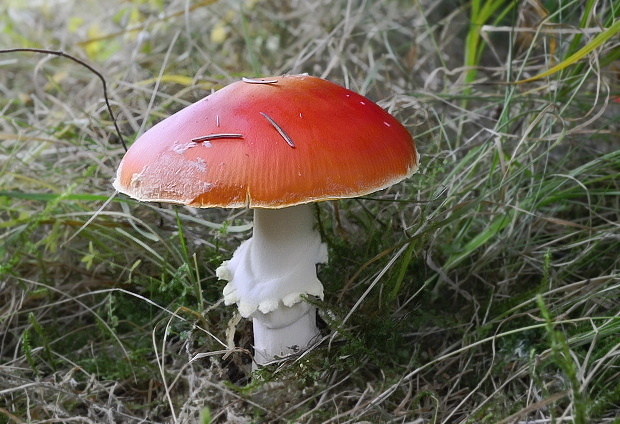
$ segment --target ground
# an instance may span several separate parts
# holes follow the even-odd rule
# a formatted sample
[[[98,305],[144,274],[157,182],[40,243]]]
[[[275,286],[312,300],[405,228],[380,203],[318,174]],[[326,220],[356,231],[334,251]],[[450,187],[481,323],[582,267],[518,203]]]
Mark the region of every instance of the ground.
[[[618,1],[398,0],[277,1],[85,0],[28,1],[8,0],[0,5],[0,41],[5,49],[50,49],[78,59],[32,51],[4,51],[0,61],[0,423],[82,422],[87,423],[319,423],[617,423],[620,414],[619,195],[620,171]],[[214,271],[252,231],[250,210],[200,210],[174,205],[140,203],[115,193],[111,183],[126,145],[165,116],[244,76],[255,77],[304,72],[332,80],[368,97],[392,113],[414,135],[421,158],[419,173],[393,187],[363,198],[316,204],[315,214],[331,260],[317,271],[325,286],[325,300],[317,302],[324,341],[309,353],[251,373],[251,325],[222,303],[222,283]]]

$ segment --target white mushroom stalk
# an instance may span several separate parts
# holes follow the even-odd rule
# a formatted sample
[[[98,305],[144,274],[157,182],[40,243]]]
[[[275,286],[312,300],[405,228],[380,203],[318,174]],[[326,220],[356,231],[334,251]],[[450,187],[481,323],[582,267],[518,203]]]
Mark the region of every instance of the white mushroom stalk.
[[[279,209],[254,209],[254,221],[253,236],[240,245],[230,260],[223,263],[217,270],[217,277],[229,282],[224,289],[224,300],[227,305],[236,303],[242,317],[253,319],[255,356],[256,364],[261,365],[307,348],[317,339],[319,333],[316,323],[316,308],[304,300],[304,296],[323,298],[323,287],[316,274],[316,264],[327,262],[327,250],[315,228],[312,208],[306,204]]]

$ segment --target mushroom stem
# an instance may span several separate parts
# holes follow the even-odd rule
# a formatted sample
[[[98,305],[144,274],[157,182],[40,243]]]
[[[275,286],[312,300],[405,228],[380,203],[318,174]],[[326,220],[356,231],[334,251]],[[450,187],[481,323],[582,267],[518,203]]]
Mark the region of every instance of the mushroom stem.
[[[323,287],[316,275],[316,263],[327,262],[327,250],[314,226],[314,220],[311,206],[306,204],[280,209],[255,209],[253,236],[241,244],[231,259],[216,270],[219,277],[229,282],[224,289],[225,304],[237,303],[241,316],[253,319],[256,361],[260,366],[278,357],[286,356],[308,347],[318,334],[315,309],[302,298],[307,295],[323,298]]]
[[[266,314],[258,312],[253,315],[254,347],[255,352],[254,358],[257,365],[263,365],[279,357],[284,357],[301,351],[311,346],[320,334],[316,324],[316,307],[302,301],[291,307],[284,306],[280,309]],[[285,325],[274,325],[273,314],[281,314],[289,316],[289,320],[295,320]]]

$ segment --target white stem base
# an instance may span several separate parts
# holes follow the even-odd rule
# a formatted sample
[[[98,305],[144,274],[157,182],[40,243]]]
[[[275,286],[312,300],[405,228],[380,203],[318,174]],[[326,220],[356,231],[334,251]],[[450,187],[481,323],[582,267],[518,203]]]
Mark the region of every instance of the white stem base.
[[[318,338],[320,334],[316,324],[316,308],[310,305],[306,302],[301,302],[290,308],[290,312],[296,314],[302,311],[303,315],[294,322],[286,326],[278,327],[272,327],[270,324],[271,319],[270,315],[277,311],[266,314],[258,313],[253,316],[254,344],[255,352],[254,358],[257,365],[263,365],[275,359],[287,356],[291,354],[297,353],[310,347]],[[304,314],[302,310],[306,310]]]

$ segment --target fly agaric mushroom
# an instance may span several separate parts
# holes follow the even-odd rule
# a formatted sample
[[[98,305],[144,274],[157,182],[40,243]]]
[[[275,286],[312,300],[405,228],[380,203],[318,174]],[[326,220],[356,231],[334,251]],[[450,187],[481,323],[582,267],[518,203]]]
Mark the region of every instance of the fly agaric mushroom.
[[[418,158],[413,139],[406,129],[392,116],[367,98],[326,80],[306,75],[288,75],[258,79],[247,79],[231,84],[174,114],[145,132],[130,148],[119,166],[114,186],[118,191],[142,201],[168,202],[198,207],[254,208],[253,233],[216,272],[219,278],[228,281],[224,289],[224,300],[227,305],[236,303],[241,316],[253,319],[255,360],[259,365],[309,347],[319,334],[316,324],[316,308],[304,300],[305,295],[323,298],[323,287],[316,274],[316,264],[327,262],[327,250],[314,226],[311,202],[360,196],[388,187],[413,174],[417,168]]]

